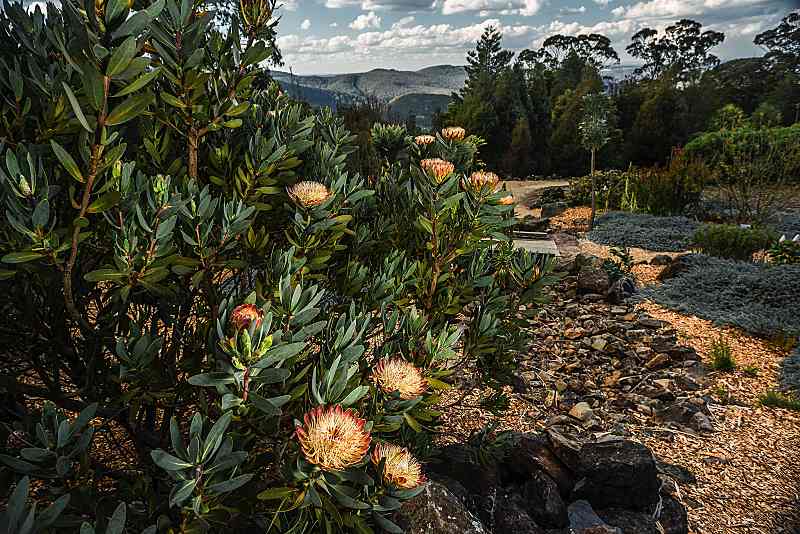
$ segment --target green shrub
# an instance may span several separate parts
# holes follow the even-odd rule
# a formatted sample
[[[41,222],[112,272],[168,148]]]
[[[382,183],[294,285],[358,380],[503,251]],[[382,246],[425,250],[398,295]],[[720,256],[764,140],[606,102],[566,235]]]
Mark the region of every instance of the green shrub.
[[[101,530],[113,512],[117,531],[128,502],[127,531],[212,532],[398,532],[390,518],[403,502],[424,489],[421,464],[443,415],[434,408],[452,376],[470,390],[488,391],[479,403],[506,406],[503,389],[513,378],[516,359],[527,344],[528,321],[515,311],[543,301],[543,287],[554,282],[552,258],[515,249],[509,237],[513,211],[491,172],[472,176],[479,139],[460,130],[419,144],[410,142],[402,128],[374,127],[372,143],[384,159],[381,172],[369,181],[345,169],[354,139],[330,110],[315,112],[282,94],[260,65],[276,58],[274,1],[241,0],[228,26],[217,28],[201,2],[102,0],[87,4],[66,0],[43,11],[6,3],[0,15],[0,140],[0,259],[0,307],[3,313],[0,395],[7,407],[0,430],[3,500],[15,482],[13,524],[25,514],[29,480],[47,497],[61,495],[53,506],[29,517],[44,530],[63,510],[65,532]]]
[[[782,238],[772,245],[767,252],[769,261],[774,264],[800,264],[800,241],[790,240]]]
[[[605,210],[616,210],[620,209],[624,191],[625,182],[629,175],[627,171],[611,170],[595,172],[596,188],[596,199],[598,207]],[[589,205],[591,201],[591,176],[570,178],[569,199],[573,205]]]
[[[757,227],[753,228],[743,228],[736,225],[718,224],[706,224],[699,228],[693,237],[693,245],[696,250],[708,255],[744,261],[751,261],[755,252],[767,249],[776,241],[777,237],[771,229]]]
[[[728,342],[721,336],[713,342],[710,353],[712,369],[719,371],[732,371],[736,368],[736,364],[732,354],[732,350]]]
[[[745,127],[732,130],[724,130],[704,133],[696,137],[685,146],[685,154],[690,157],[698,158],[708,164],[716,174],[724,174],[723,166],[732,164],[731,151],[731,146],[735,150],[744,150],[752,152],[757,156],[763,155],[773,150],[781,154],[794,154],[800,146],[800,123],[789,127],[769,128],[753,128]],[[773,182],[779,179],[797,182],[800,178],[800,158],[792,157],[780,173],[770,174],[768,178]]]
[[[800,411],[800,399],[797,399],[795,396],[774,390],[768,390],[759,397],[759,402],[762,406],[785,409],[795,411]]]

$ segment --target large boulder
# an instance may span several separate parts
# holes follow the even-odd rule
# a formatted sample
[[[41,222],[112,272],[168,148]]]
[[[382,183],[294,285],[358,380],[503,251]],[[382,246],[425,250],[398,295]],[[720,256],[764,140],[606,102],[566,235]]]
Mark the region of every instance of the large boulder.
[[[403,526],[406,534],[489,534],[484,526],[473,514],[468,511],[460,500],[444,485],[435,481],[430,481],[421,493],[404,504],[399,513],[399,521]]]
[[[572,503],[568,508],[569,532],[572,534],[622,534],[621,530],[605,523],[595,512],[588,501],[579,500]]]
[[[493,531],[497,533],[532,534],[545,534],[545,532],[528,513],[525,509],[525,506],[518,494],[512,493],[503,495],[498,499],[495,511],[493,525]]]
[[[617,508],[596,511],[598,515],[605,523],[621,530],[623,534],[661,534],[656,521],[650,514]]]
[[[475,459],[473,450],[463,445],[453,444],[443,448],[440,455],[441,461],[429,465],[429,470],[445,480],[454,480],[466,489],[467,496],[465,502],[469,509],[476,513],[481,520],[489,523],[492,519],[493,511],[501,483],[500,479],[499,466],[492,462],[478,463]]]
[[[560,528],[567,525],[567,514],[566,507],[560,495],[558,486],[555,481],[543,472],[539,471],[533,473],[531,477],[523,486],[523,493],[526,511],[538,524],[548,528]]]
[[[659,479],[655,460],[650,450],[642,444],[628,440],[619,439],[601,442],[587,443],[581,447],[579,463],[573,469],[582,477],[573,490],[572,499],[585,499],[598,508],[610,508],[615,507],[644,510],[658,501],[661,483]]]
[[[503,466],[507,471],[506,478],[515,479],[523,483],[533,477],[536,473],[541,472],[546,473],[557,485],[560,493],[564,498],[570,494],[575,483],[574,475],[552,450],[548,437],[543,434],[526,433],[517,435],[515,451],[505,462]]]
[[[610,287],[610,280],[607,272],[602,267],[598,267],[591,265],[585,265],[579,270],[577,278],[577,289],[579,294],[596,294],[605,295],[608,291]]]
[[[614,282],[608,290],[607,295],[608,301],[613,304],[622,304],[637,292],[636,282],[630,277],[624,276]]]
[[[663,534],[688,534],[688,517],[686,507],[671,495],[667,494],[662,496],[660,513],[658,517],[658,521],[663,529]]]

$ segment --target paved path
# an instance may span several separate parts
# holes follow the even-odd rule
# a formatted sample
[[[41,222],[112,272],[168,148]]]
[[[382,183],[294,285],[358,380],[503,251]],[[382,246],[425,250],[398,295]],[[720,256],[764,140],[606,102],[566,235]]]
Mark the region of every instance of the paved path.
[[[517,203],[515,214],[518,217],[523,218],[527,216],[539,217],[541,210],[537,209],[532,210],[523,204],[526,199],[534,191],[550,187],[564,187],[569,185],[568,180],[537,180],[535,181],[504,181],[502,183],[508,191],[512,193]]]

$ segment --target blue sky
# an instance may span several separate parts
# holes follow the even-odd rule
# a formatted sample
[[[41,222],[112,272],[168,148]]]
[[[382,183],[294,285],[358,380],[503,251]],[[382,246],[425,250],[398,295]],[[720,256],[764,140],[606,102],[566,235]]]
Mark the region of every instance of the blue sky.
[[[464,64],[466,51],[472,48],[485,27],[494,24],[503,30],[505,47],[516,50],[538,46],[544,39],[553,34],[601,33],[609,37],[624,63],[632,62],[624,51],[632,34],[644,27],[662,29],[681,18],[691,18],[727,35],[725,42],[714,50],[723,59],[760,55],[764,52],[752,44],[755,35],[773,26],[788,12],[800,6],[800,0],[437,0],[285,0],[278,13],[282,18],[278,28],[279,44],[285,59],[285,71],[291,67],[296,74],[314,74],[360,72],[376,68],[415,69],[438,64]]]

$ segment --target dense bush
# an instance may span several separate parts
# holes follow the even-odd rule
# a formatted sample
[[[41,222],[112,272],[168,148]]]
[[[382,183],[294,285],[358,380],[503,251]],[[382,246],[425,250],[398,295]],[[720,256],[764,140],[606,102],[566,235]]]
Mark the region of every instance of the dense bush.
[[[800,330],[800,301],[797,297],[797,288],[800,283],[800,265],[787,265],[773,266],[768,264],[743,262],[697,254],[684,257],[688,270],[658,285],[648,286],[641,295],[674,310],[711,320],[716,323],[733,325],[753,334],[768,337],[782,334],[797,335]]]
[[[708,163],[715,172],[723,172],[722,167],[725,163],[730,163],[730,158],[725,156],[726,151],[731,152],[725,147],[734,147],[739,150],[750,150],[760,154],[768,150],[774,150],[779,153],[786,154],[794,154],[800,146],[800,123],[789,127],[769,128],[752,128],[746,127],[730,130],[707,132],[696,137],[685,145],[685,153],[689,156],[698,158]],[[800,181],[800,158],[794,157],[787,164],[784,176],[772,176],[773,180],[779,178],[784,178],[790,181]]]
[[[692,242],[692,237],[699,224],[685,217],[660,217],[644,214],[636,214],[624,212],[610,212],[599,217],[594,230],[586,235],[591,241],[601,244],[625,247],[635,247],[655,251],[674,252],[688,250]]]
[[[698,160],[688,158],[676,152],[666,167],[637,168],[631,167],[626,171],[613,170],[597,172],[595,176],[597,185],[597,205],[603,209],[650,213],[656,215],[680,215],[695,210],[699,203],[704,185],[708,181],[709,172],[706,166]],[[570,198],[573,204],[584,205],[590,203],[591,185],[591,176],[570,179]]]
[[[770,262],[774,264],[800,264],[800,240],[789,240],[782,237],[779,241],[775,242],[769,249],[767,253]]]
[[[700,252],[717,257],[728,258],[744,261],[751,261],[754,253],[768,248],[777,241],[778,237],[771,229],[757,227],[749,228],[743,228],[736,225],[718,224],[706,224],[697,230],[693,237],[693,247]]]
[[[384,159],[382,172],[367,183],[344,169],[353,138],[330,112],[312,113],[281,95],[276,85],[252,85],[264,60],[274,53],[274,3],[242,0],[226,35],[211,25],[212,15],[193,3],[159,0],[132,14],[125,0],[81,4],[64,0],[59,7],[48,3],[47,15],[8,3],[0,17],[0,81],[13,87],[0,100],[0,137],[6,141],[0,157],[0,233],[3,357],[0,384],[5,424],[0,427],[0,477],[16,485],[9,510],[13,533],[20,524],[31,479],[42,491],[39,524],[58,521],[68,532],[102,530],[114,510],[115,532],[126,519],[130,530],[197,532],[396,532],[392,512],[425,486],[421,465],[440,415],[433,407],[450,381],[469,389],[500,388],[512,379],[514,359],[525,343],[518,307],[541,301],[541,286],[550,282],[550,259],[514,249],[507,235],[513,209],[511,198],[498,190],[496,174],[471,171],[480,140],[455,127],[414,141],[400,128],[374,128],[373,144]],[[504,404],[501,392],[482,399],[491,408]]]

